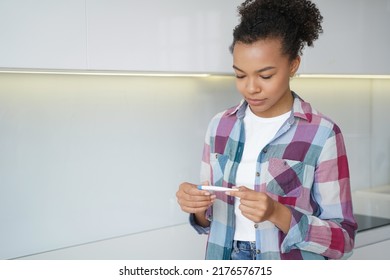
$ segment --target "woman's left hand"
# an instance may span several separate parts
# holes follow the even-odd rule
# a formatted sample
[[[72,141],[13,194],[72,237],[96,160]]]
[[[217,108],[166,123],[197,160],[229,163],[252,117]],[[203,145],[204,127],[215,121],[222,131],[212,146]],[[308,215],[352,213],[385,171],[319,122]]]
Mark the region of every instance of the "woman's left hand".
[[[240,198],[240,203],[239,208],[244,216],[250,220],[256,223],[262,222],[270,219],[273,214],[275,210],[275,201],[265,193],[252,190],[247,188],[248,187],[240,186],[238,191],[233,191],[229,192],[229,195]]]
[[[274,200],[269,196],[265,193],[252,190],[247,188],[248,187],[240,186],[238,191],[231,191],[227,192],[228,195],[240,198],[240,203],[239,208],[244,216],[255,223],[259,223],[267,220],[271,222],[286,234],[289,231],[292,215],[288,207]]]

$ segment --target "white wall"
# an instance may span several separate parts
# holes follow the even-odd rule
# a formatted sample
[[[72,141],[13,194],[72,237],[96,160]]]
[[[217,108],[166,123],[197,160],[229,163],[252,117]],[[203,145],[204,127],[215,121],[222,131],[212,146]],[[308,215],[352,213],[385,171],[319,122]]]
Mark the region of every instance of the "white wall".
[[[390,124],[390,116],[389,112],[390,104],[390,80],[378,80],[372,83],[371,116],[371,132],[372,137],[371,148],[371,186],[379,186],[389,184],[390,180]]]
[[[158,78],[106,76],[49,75],[0,74],[0,221],[4,230],[0,231],[2,258],[15,258],[31,255],[25,258],[50,259],[165,259],[194,259],[203,258],[205,238],[194,233],[186,223],[187,217],[176,204],[175,191],[182,180],[197,181],[203,137],[209,119],[215,113],[239,101],[239,95],[234,88],[234,77],[187,78]],[[390,105],[390,81],[363,79],[314,79],[294,78],[292,88],[315,107],[336,121],[344,132],[350,164],[353,190],[389,183],[390,147],[389,117],[387,111]],[[164,123],[169,123],[166,129],[161,129]]]
[[[175,193],[180,182],[186,181],[199,182],[199,168],[205,130],[209,119],[217,111],[237,103],[239,99],[235,93],[233,79],[224,77],[204,78],[152,78],[100,76],[1,74],[0,79],[0,216],[0,258],[12,258],[89,242],[186,223],[187,217],[179,209],[176,202]]]

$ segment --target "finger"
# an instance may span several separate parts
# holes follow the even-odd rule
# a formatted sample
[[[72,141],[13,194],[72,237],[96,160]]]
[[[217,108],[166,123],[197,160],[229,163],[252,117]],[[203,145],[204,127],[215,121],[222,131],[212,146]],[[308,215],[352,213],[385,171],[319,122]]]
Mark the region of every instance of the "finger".
[[[207,210],[212,204],[213,204],[214,200],[202,201],[194,201],[180,200],[179,198],[178,202],[182,210],[189,213],[194,213]]]
[[[197,207],[197,208],[186,206],[181,207],[182,210],[187,213],[191,213],[195,214],[196,213],[200,213],[205,211],[211,206],[203,207]]]
[[[211,195],[211,193],[207,191],[197,189],[197,185],[185,182],[180,185],[177,194],[178,195],[182,194],[182,193],[193,196],[199,196],[203,195],[203,196],[207,195]]]
[[[253,200],[257,200],[258,198],[258,194],[260,194],[260,193],[253,190],[249,189],[245,187],[241,187],[240,186],[239,191],[232,191],[226,192],[226,194],[232,196],[237,197],[241,199]]]
[[[263,203],[261,201],[253,200],[244,199],[240,199],[240,206],[241,206],[253,209],[262,209],[262,207]]]
[[[177,199],[180,204],[195,202],[203,202],[208,203],[211,201],[215,200],[216,196],[215,195],[207,194],[198,190],[199,191],[193,192],[184,192],[183,190],[179,190],[176,194]],[[195,195],[191,194],[189,193],[195,193]]]
[[[178,191],[177,196],[180,196],[185,197],[190,200],[192,199],[199,200],[206,200],[211,198],[209,197],[214,197],[215,199],[215,194],[208,192],[210,191],[200,190],[196,188],[191,188],[193,189],[189,189],[186,191],[182,192]]]
[[[231,188],[235,190],[233,191],[229,191],[225,192],[225,194],[230,196],[239,197],[240,194],[237,193],[240,191],[245,191],[245,189],[248,189],[246,187],[242,186],[240,187],[235,187]]]
[[[244,203],[241,201],[239,208],[242,213],[245,213],[253,215],[263,215],[263,214],[266,210],[266,208],[264,206],[264,205],[257,203],[253,203],[252,201],[248,202],[244,202]]]
[[[240,210],[243,216],[254,222],[259,222],[266,218],[265,217],[266,211],[261,207],[258,206],[260,205],[255,205],[252,203],[249,204],[251,205],[246,205],[241,203],[239,206],[239,210]]]
[[[209,196],[213,194],[208,191],[204,190],[199,190],[196,185],[196,187],[189,189],[186,191],[187,194],[195,196]]]
[[[210,200],[206,201],[180,201],[182,202],[181,205],[186,207],[195,208],[202,208],[211,206],[214,201],[213,200]]]

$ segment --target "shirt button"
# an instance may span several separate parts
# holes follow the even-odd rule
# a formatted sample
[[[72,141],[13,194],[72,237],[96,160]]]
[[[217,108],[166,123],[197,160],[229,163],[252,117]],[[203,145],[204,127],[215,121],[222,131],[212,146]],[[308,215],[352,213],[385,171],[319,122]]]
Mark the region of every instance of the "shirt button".
[[[218,159],[218,154],[217,155],[216,153],[215,158]]]
[[[260,254],[261,252],[261,250],[257,249],[256,252],[256,254]]]
[[[267,153],[268,149],[267,151],[267,148],[264,148],[263,151],[263,153]]]
[[[260,172],[256,172],[256,177],[259,177],[260,176]]]
[[[256,228],[257,229],[259,225],[258,224],[254,224],[254,228]]]

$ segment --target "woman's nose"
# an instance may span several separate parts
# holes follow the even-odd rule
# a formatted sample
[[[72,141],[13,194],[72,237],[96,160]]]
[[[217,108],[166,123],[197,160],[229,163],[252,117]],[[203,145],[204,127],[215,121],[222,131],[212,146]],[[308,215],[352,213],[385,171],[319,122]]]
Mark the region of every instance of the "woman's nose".
[[[258,93],[262,90],[261,89],[257,82],[256,83],[256,79],[253,78],[249,78],[247,81],[246,88],[248,92],[249,93],[251,94]]]

